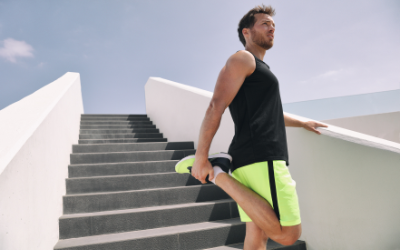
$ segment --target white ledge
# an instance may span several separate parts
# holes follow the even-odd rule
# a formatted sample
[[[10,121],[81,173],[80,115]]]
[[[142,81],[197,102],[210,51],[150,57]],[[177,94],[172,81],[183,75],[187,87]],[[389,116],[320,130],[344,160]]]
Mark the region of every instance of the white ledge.
[[[330,124],[328,128],[320,127],[316,129],[321,132],[322,135],[324,135],[336,138],[347,141],[366,146],[380,149],[394,152],[400,154],[400,144],[379,138],[372,136],[345,129],[331,125]]]
[[[328,123],[320,122],[327,125],[327,128],[323,127],[319,127],[316,129],[322,133],[320,134],[332,137],[351,142],[362,145],[380,149],[394,152],[400,154],[400,144],[398,143],[376,137],[357,132],[339,127],[331,125]],[[285,114],[289,115],[302,121],[316,121],[311,119],[291,114],[284,112]]]

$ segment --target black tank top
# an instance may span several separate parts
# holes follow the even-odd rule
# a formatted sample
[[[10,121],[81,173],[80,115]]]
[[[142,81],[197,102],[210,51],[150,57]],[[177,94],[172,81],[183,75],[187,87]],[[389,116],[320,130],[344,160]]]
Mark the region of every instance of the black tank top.
[[[238,168],[253,163],[271,160],[285,160],[288,166],[288,155],[286,135],[282,105],[280,97],[279,86],[278,80],[270,70],[268,65],[261,60],[254,56],[256,64],[255,71],[249,76],[245,80],[229,107],[230,112],[235,125],[235,133],[228,152],[232,157],[232,172]]]

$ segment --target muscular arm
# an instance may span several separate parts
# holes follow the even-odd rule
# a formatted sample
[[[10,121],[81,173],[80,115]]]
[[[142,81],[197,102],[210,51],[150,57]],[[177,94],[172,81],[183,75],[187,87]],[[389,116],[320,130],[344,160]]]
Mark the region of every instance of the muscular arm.
[[[284,118],[285,126],[292,127],[302,127],[306,129],[307,130],[314,132],[318,134],[322,134],[317,130],[315,129],[318,127],[327,127],[327,125],[318,122],[312,121],[306,121],[300,120],[291,116],[288,114],[284,113]]]
[[[255,61],[253,56],[249,53],[245,51],[240,51],[230,57],[220,73],[215,87],[213,96],[210,103],[201,126],[198,145],[196,153],[195,162],[192,169],[192,175],[203,183],[205,183],[206,176],[209,175],[209,179],[213,179],[213,170],[211,165],[208,161],[208,154],[212,140],[219,127],[222,115],[234,98],[242,85],[246,77],[250,75],[255,69]]]

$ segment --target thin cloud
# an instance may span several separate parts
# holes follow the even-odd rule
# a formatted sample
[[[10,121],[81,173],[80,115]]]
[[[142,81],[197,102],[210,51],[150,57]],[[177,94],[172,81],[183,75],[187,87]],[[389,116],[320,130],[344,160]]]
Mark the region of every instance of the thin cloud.
[[[33,57],[33,47],[24,41],[20,41],[10,38],[8,38],[1,42],[2,46],[0,48],[0,57],[4,58],[8,61],[16,64],[18,56],[19,57]]]
[[[399,89],[399,75],[391,68],[393,64],[392,62],[381,62],[380,65],[376,66],[372,69],[369,65],[365,66],[352,67],[333,70],[328,70],[306,80],[297,82],[296,91],[287,91],[290,95],[283,100],[284,103],[290,103],[318,99],[335,97],[351,95],[355,95],[378,92]],[[381,72],[380,77],[377,76],[375,71]]]
[[[336,80],[340,77],[344,75],[348,75],[349,72],[350,74],[349,70],[340,69],[338,70],[331,70],[319,75],[313,77],[307,80],[301,81],[300,80],[300,84],[313,84],[317,82],[325,81],[330,80],[328,81]]]

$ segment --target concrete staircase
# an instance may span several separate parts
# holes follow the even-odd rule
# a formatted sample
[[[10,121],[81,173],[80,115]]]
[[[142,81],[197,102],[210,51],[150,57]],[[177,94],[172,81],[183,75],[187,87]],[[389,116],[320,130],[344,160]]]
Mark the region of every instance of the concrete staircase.
[[[176,174],[173,167],[182,158],[195,152],[193,142],[168,142],[146,115],[82,115],[79,145],[74,145],[69,168],[69,177],[66,181],[66,194],[63,198],[64,214],[59,220],[59,231],[60,239],[54,249],[74,250],[111,249],[125,250],[169,249],[173,250],[194,249],[243,249],[243,242],[245,234],[245,224],[239,221],[236,203],[220,188],[211,184],[202,185],[195,179],[189,175]],[[284,247],[272,241],[268,245],[268,249],[305,250],[305,243],[301,241],[292,246]]]

